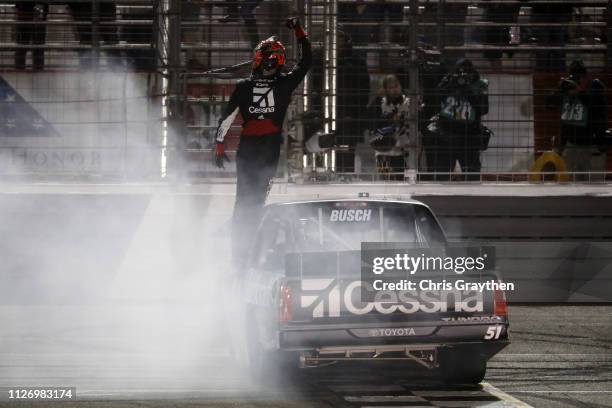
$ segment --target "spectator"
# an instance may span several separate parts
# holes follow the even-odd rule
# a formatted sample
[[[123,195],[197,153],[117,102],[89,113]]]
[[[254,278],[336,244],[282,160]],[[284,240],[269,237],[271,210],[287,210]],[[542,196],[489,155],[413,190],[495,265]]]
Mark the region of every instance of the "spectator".
[[[196,46],[202,42],[202,28],[199,24],[199,20],[201,7],[196,1],[190,0],[183,0],[181,4],[181,23],[188,23],[181,28],[182,40],[188,47]],[[207,65],[199,57],[199,53],[192,48],[187,48],[185,55],[186,65],[189,70],[207,70]]]
[[[454,71],[444,77],[438,86],[439,112],[431,121],[424,131],[423,140],[429,172],[434,172],[437,180],[450,180],[450,176],[437,174],[453,172],[457,161],[460,165],[463,173],[468,173],[465,180],[479,180],[479,173],[481,168],[480,151],[487,149],[490,132],[481,123],[482,117],[488,113],[489,107],[487,91],[488,87],[488,81],[482,79],[469,59],[462,59],[457,62]]]
[[[226,10],[227,14],[218,21],[222,23],[233,22],[238,21],[238,17],[241,17],[245,23],[248,37],[253,47],[257,46],[260,40],[259,37],[257,23],[254,15],[254,11],[256,8],[263,0],[226,0]]]
[[[395,75],[389,75],[384,78],[383,83],[382,95],[375,98],[368,108],[368,116],[371,121],[369,128],[374,132],[375,136],[371,143],[372,147],[376,150],[377,167],[384,172],[403,173],[405,168],[418,169],[419,145],[416,135],[410,135],[409,128],[411,102],[410,98],[403,94],[400,82]],[[398,179],[404,179],[402,174]]]
[[[426,3],[423,15],[423,22],[428,23],[433,23],[438,25],[425,27],[425,39],[427,43],[439,49],[442,54],[442,63],[448,67],[452,67],[455,61],[463,57],[465,53],[463,50],[449,50],[444,48],[448,46],[463,46],[465,42],[465,26],[446,26],[447,23],[465,23],[468,10],[468,4],[452,4],[442,3],[442,10],[438,11],[438,4]]]
[[[567,27],[572,19],[572,6],[559,4],[534,4],[531,7],[531,22],[535,24],[544,24],[544,26],[535,26],[532,30],[533,40],[540,46],[560,47],[566,44],[568,36],[568,32]],[[550,49],[536,52],[536,70],[546,72],[564,72],[566,67],[565,62],[565,52],[561,50]],[[556,26],[551,26],[545,25],[550,23],[559,24]]]
[[[338,3],[338,24],[349,23],[371,23],[372,27],[354,26],[343,26],[343,32],[352,39],[354,44],[364,44],[375,41],[377,35],[376,33],[377,15],[376,5],[371,3],[366,3],[362,1],[356,1],[358,2]]]
[[[17,1],[15,6],[17,13],[17,22],[32,22],[32,24],[18,24],[16,30],[16,42],[20,45],[41,45],[45,44],[46,36],[46,23],[40,23],[46,21],[49,9],[48,3],[38,3],[27,1]],[[31,48],[32,56],[32,70],[42,70],[44,67],[44,49],[40,48]],[[24,70],[26,66],[26,56],[28,49],[24,48],[18,48],[15,53],[15,67],[19,70]]]
[[[403,19],[403,5],[399,3],[387,3],[383,2],[371,3],[367,3],[358,0],[355,4],[350,2],[338,4],[338,24],[349,23],[344,26],[344,31],[351,36],[354,44],[365,44],[369,42],[379,43],[380,39],[380,35],[381,23],[387,22],[396,23],[401,23]],[[403,35],[401,27],[393,27],[391,30],[392,36],[391,41],[400,43],[403,39]],[[368,24],[367,26],[359,25],[350,25],[350,23],[364,23]]]
[[[68,5],[72,13],[74,21],[79,22],[89,22],[93,24],[78,24],[76,26],[79,43],[92,46],[94,28],[92,19],[93,15],[92,2],[69,2]],[[113,2],[98,2],[98,14],[100,22],[109,22],[116,21],[116,4]],[[108,25],[104,24],[97,27],[99,38],[107,44],[117,44],[118,38],[117,27],[114,25]],[[90,67],[94,62],[91,56],[92,50],[79,50],[80,64],[83,67]],[[112,51],[107,54],[116,58],[120,56],[119,51]]]
[[[590,79],[585,66],[582,61],[576,60],[570,64],[568,78],[561,78],[557,91],[547,99],[547,107],[552,108],[561,108],[560,117],[561,127],[559,136],[553,141],[553,147],[564,159],[569,172],[601,172],[605,170],[607,148],[605,141],[605,133],[607,125],[607,111],[606,88],[598,78]],[[574,175],[576,180],[603,181],[603,175],[595,175],[588,178],[587,174]]]
[[[153,71],[156,67],[156,52],[152,45],[154,44],[153,23],[155,19],[153,8],[138,8],[128,9],[122,12],[122,17],[134,21],[142,20],[142,24],[132,24],[123,26],[121,30],[121,39],[129,44],[135,44],[150,45],[146,48],[144,47],[140,48],[128,49],[125,52],[127,62],[134,70]]]
[[[317,132],[322,132],[324,127],[323,106],[324,72],[324,60],[325,62],[324,50],[321,46],[312,49],[313,64],[309,73],[308,88],[307,92],[308,96],[308,110],[303,113],[304,136],[305,142]]]
[[[338,30],[337,35],[338,52],[337,63],[336,116],[337,120],[336,133],[336,142],[340,145],[347,145],[352,149],[348,152],[336,152],[336,164],[339,171],[344,172],[354,172],[354,161],[355,155],[354,148],[356,144],[363,141],[363,133],[367,124],[363,122],[367,109],[370,91],[370,79],[365,59],[359,55],[353,50],[351,37],[344,30]]]
[[[448,73],[441,61],[441,54],[436,48],[428,48],[426,44],[420,43],[417,48],[417,58],[416,63],[418,67],[420,96],[419,105],[419,130],[427,126],[430,120],[439,110],[439,103],[437,93],[437,86],[445,75]],[[396,74],[399,79],[403,89],[409,89],[410,83],[409,67],[411,63],[411,53],[405,51],[402,57],[403,61],[396,71]]]
[[[507,4],[492,2],[489,4],[485,5],[485,11],[483,19],[488,22],[503,24],[507,25],[491,26],[485,28],[483,41],[485,44],[503,47],[509,45],[511,41],[510,34],[510,25],[517,22],[520,9],[520,4]],[[492,68],[501,68],[501,64],[502,50],[488,50],[484,52],[484,57],[491,61]],[[507,53],[510,57],[514,54],[509,50]]]

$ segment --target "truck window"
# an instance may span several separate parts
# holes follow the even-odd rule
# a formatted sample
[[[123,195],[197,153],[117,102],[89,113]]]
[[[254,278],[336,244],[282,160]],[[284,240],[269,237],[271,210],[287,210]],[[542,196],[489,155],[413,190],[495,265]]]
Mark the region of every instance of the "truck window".
[[[419,246],[437,246],[444,245],[444,237],[435,219],[426,207],[418,205],[409,205],[389,203],[371,203],[347,202],[331,203],[327,202],[296,206],[284,216],[289,225],[295,246],[295,250],[299,252],[344,251],[360,250],[362,242],[402,242],[415,244]]]
[[[415,207],[415,221],[418,228],[427,238],[429,247],[438,246],[446,246],[446,239],[437,221],[429,209],[423,206],[419,205]]]

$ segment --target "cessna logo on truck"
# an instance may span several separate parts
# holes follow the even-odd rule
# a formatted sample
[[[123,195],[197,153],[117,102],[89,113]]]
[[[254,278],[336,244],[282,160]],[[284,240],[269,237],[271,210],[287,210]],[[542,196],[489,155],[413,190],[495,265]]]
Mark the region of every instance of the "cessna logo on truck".
[[[482,292],[474,291],[445,290],[407,291],[375,291],[370,282],[360,281],[342,282],[335,279],[304,279],[302,283],[302,288],[300,302],[301,307],[314,318],[339,317],[342,312],[357,315],[362,315],[374,312],[381,314],[403,313],[410,314],[418,312],[433,313],[450,311],[471,313],[483,311],[483,297]],[[374,302],[361,302],[361,289],[375,293]]]
[[[366,222],[370,221],[371,217],[372,209],[350,209],[338,210],[336,209],[331,211],[330,220],[332,222],[351,222],[355,221],[360,222]]]

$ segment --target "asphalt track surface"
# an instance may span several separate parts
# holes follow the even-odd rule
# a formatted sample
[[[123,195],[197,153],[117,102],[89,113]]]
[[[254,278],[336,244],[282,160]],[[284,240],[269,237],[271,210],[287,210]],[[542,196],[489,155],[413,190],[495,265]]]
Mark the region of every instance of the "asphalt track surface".
[[[364,407],[400,406],[421,407],[612,407],[612,306],[514,306],[510,308],[512,344],[490,362],[485,382],[479,386],[450,388],[436,383],[435,372],[394,367],[342,366],[307,371],[294,378],[286,378],[281,385],[275,385],[266,378],[255,379],[233,358],[226,335],[217,327],[195,327],[191,321],[181,321],[182,311],[176,308],[174,317],[163,316],[173,324],[163,326],[140,322],[138,308],[121,312],[134,317],[131,323],[121,319],[129,328],[119,327],[118,318],[99,309],[80,306],[23,306],[0,306],[0,387],[73,386],[77,387],[77,400],[72,402],[51,402],[3,401],[0,406],[77,407]],[[78,315],[88,315],[89,325],[75,324]]]

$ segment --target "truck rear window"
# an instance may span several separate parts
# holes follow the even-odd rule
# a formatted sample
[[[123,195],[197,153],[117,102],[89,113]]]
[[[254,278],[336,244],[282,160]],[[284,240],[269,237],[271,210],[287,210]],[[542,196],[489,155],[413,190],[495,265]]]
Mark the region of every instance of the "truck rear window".
[[[411,205],[358,202],[338,202],[334,203],[312,203],[288,206],[283,217],[286,232],[292,242],[292,250],[298,252],[360,250],[362,242],[403,242],[425,246],[435,246],[444,245],[445,240],[436,220],[427,208],[419,205]]]

